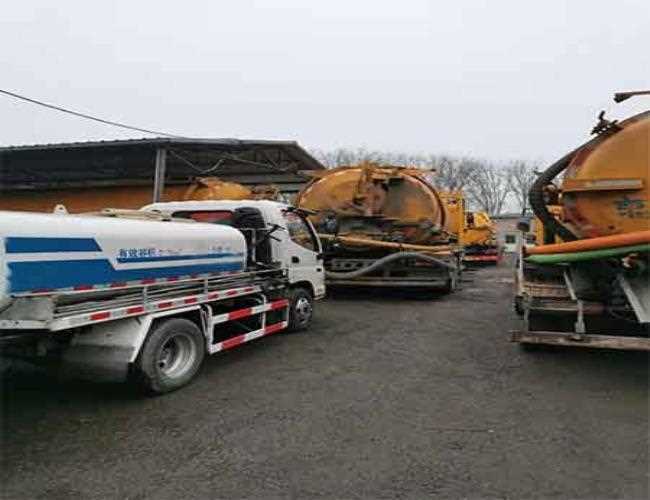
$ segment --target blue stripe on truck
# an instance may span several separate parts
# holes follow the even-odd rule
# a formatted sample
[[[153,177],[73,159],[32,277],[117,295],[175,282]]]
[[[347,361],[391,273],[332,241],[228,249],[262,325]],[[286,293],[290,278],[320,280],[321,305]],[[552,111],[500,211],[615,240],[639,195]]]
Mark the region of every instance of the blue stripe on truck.
[[[42,289],[53,289],[73,287],[79,285],[103,284],[152,278],[174,277],[195,274],[235,271],[241,271],[244,267],[244,262],[221,263],[165,267],[161,268],[118,270],[114,269],[107,259],[95,260],[38,261],[30,262],[9,262],[9,291],[14,293]]]
[[[124,258],[120,257],[116,258],[118,263],[134,263],[157,262],[180,260],[212,259],[217,258],[236,257],[243,258],[244,254],[242,253],[211,253],[209,254],[177,255],[171,255],[163,256]]]
[[[71,238],[49,237],[15,237],[11,236],[5,238],[5,247],[6,253],[34,253],[57,252],[95,252],[102,250],[93,238]]]

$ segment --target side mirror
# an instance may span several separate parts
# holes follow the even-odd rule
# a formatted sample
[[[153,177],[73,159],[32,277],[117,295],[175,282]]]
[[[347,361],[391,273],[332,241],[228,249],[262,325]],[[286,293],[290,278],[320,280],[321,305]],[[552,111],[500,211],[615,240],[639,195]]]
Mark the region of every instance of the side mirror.
[[[324,259],[324,255],[323,252],[319,252],[316,257],[316,258],[318,261],[322,261]]]

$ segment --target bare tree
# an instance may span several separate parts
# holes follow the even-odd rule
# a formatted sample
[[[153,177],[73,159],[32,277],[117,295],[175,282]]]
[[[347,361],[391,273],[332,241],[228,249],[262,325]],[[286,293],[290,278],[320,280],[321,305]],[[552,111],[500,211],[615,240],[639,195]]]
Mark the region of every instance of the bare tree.
[[[436,186],[442,189],[452,191],[462,191],[468,186],[480,165],[480,161],[470,158],[464,157],[460,158],[447,155],[429,155],[429,166],[436,170],[435,180]]]
[[[536,173],[537,165],[520,160],[512,162],[507,168],[507,178],[509,190],[513,193],[521,213],[524,215],[528,208],[528,193],[536,178]]]
[[[503,168],[499,168],[488,162],[478,161],[470,182],[466,190],[471,203],[491,215],[501,215],[511,190],[509,186],[507,171]]]
[[[429,157],[422,155],[405,153],[370,150],[362,147],[359,148],[339,148],[327,151],[315,149],[310,152],[328,168],[333,168],[346,165],[354,165],[366,161],[392,165],[405,166],[429,167]]]
[[[384,154],[376,151],[370,151],[362,147],[354,149],[352,148],[339,148],[327,151],[319,150],[312,150],[311,153],[328,168],[334,168],[347,165],[354,165],[366,161],[379,162],[383,164]]]

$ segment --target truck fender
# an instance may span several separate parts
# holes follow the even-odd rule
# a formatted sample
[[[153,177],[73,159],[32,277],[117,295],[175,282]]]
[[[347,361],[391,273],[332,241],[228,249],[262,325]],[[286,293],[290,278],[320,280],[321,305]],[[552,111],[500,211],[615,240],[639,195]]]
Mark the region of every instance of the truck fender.
[[[76,375],[96,380],[113,381],[126,380],[130,364],[136,360],[153,322],[157,319],[181,314],[200,309],[199,305],[153,313],[137,318],[129,318],[97,324],[88,331],[74,335],[69,347],[63,352],[63,360],[65,368]],[[204,330],[203,325],[198,325]]]

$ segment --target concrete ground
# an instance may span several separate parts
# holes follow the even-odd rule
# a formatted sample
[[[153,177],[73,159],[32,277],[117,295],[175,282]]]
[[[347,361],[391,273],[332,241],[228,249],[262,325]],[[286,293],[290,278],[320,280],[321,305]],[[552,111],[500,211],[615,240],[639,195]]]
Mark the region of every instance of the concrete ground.
[[[125,386],[50,381],[37,371],[15,370],[5,376],[2,413],[2,498],[76,499],[81,498],[416,498],[648,498],[648,357],[641,353],[580,351],[525,353],[506,340],[512,324],[510,270],[503,266],[473,272],[463,290],[451,296],[425,300],[360,292],[319,303],[317,319],[310,333],[272,336],[208,360],[197,381],[182,390],[163,397],[143,399]]]

